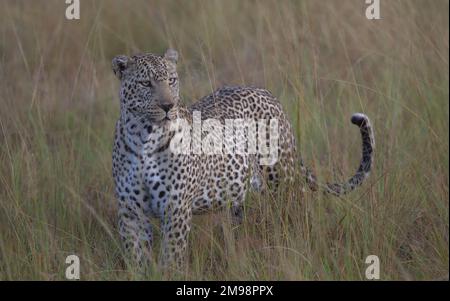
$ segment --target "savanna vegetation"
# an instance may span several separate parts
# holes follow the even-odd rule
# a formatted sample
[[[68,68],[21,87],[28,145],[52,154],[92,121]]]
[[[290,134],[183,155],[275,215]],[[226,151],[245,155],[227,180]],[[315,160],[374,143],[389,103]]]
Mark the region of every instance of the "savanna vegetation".
[[[360,189],[341,198],[301,190],[303,181],[268,195],[248,194],[244,223],[233,229],[227,211],[196,217],[191,234],[188,267],[177,279],[202,280],[365,280],[365,258],[372,253],[380,258],[382,280],[416,280],[449,279],[449,2],[444,0],[426,1],[417,0],[381,1],[381,20],[368,20],[365,16],[366,2],[357,0],[297,1],[145,1],[81,0],[81,20],[65,20],[65,1],[48,0],[0,0],[0,280],[36,279],[43,280],[65,279],[65,257],[74,253],[81,259],[81,280],[167,279],[156,270],[143,277],[125,263],[116,228],[116,209],[111,172],[111,154],[114,125],[119,113],[118,82],[111,70],[111,60],[115,55],[142,52],[162,53],[169,46],[180,52],[179,69],[183,101],[188,104],[226,84],[261,86],[269,89],[283,104],[296,130],[299,148],[306,162],[325,181],[344,180],[357,168],[360,152],[358,128],[349,122],[352,112],[365,112],[373,121],[376,140],[375,163],[370,177]]]

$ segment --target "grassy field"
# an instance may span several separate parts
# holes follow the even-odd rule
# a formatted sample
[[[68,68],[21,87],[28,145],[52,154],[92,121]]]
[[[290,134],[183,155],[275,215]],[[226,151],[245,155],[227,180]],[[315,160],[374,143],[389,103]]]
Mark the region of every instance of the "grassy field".
[[[305,160],[323,180],[346,179],[357,168],[360,152],[360,139],[357,128],[348,121],[353,112],[363,111],[372,119],[377,143],[374,168],[370,178],[360,189],[340,199],[310,192],[300,195],[299,184],[265,197],[249,193],[243,225],[231,228],[227,212],[195,217],[190,239],[189,264],[185,272],[176,278],[202,280],[365,280],[365,258],[372,254],[379,256],[382,280],[414,280],[449,279],[449,1],[381,1],[381,20],[366,20],[364,1],[97,1],[81,0],[81,20],[66,21],[64,0],[0,0],[0,280],[28,279],[51,280],[65,279],[65,257],[74,253],[81,259],[81,280],[143,279],[124,263],[116,226],[116,209],[111,172],[111,155],[114,124],[119,112],[118,83],[109,66],[114,55],[141,52],[162,53],[169,46],[178,50],[181,56],[179,66],[182,96],[185,103],[191,103],[224,84],[254,85],[267,88],[280,99],[296,129],[299,146]],[[164,279],[155,270],[147,279]]]

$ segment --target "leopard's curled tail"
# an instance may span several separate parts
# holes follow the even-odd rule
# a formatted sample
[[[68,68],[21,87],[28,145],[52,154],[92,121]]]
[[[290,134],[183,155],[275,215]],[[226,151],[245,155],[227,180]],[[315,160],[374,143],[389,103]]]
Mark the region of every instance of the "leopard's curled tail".
[[[302,160],[300,160],[300,168],[302,173],[305,177],[310,188],[315,191],[318,190],[322,190],[327,193],[332,194],[337,196],[345,194],[353,190],[360,185],[369,175],[373,161],[373,152],[375,145],[373,130],[369,119],[365,114],[359,113],[352,114],[351,122],[356,125],[359,126],[362,139],[362,156],[359,167],[355,174],[347,181],[343,183],[326,183],[325,185],[321,185],[317,180],[316,176],[303,164]]]

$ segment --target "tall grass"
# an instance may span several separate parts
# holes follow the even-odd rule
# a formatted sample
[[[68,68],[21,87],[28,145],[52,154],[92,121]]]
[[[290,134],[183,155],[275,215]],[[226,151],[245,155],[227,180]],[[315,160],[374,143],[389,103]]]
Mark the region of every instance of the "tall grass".
[[[252,85],[266,87],[279,97],[296,129],[299,147],[305,160],[323,180],[344,179],[356,169],[360,151],[358,129],[348,121],[353,112],[362,111],[373,119],[377,142],[374,168],[370,178],[360,189],[342,198],[329,197],[310,192],[300,193],[300,184],[269,195],[248,194],[244,223],[232,229],[227,211],[196,217],[190,237],[189,266],[181,278],[202,280],[227,279],[348,280],[365,278],[365,257],[374,253],[381,259],[381,279],[448,279],[449,207],[449,122],[449,5],[448,1],[381,1],[381,20],[366,20],[364,1],[81,1],[81,20],[66,21],[64,1],[33,1],[1,0],[0,5],[0,279],[64,279],[66,255],[77,254],[81,261],[81,279],[143,279],[125,265],[116,228],[116,209],[111,172],[111,153],[114,124],[119,112],[118,83],[110,69],[111,58],[120,53],[151,52],[161,53],[169,46],[177,49],[181,56],[179,67],[184,103],[191,103],[224,84]],[[164,279],[156,270],[148,279]]]

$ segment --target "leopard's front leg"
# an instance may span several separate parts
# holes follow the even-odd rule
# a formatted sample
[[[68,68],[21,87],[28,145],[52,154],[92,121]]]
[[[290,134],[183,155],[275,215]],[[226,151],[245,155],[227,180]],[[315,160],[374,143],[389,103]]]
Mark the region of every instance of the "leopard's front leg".
[[[131,256],[132,261],[139,269],[143,269],[149,266],[151,260],[153,236],[151,223],[149,217],[145,215],[140,204],[134,200],[128,199],[122,197],[119,201],[119,212],[118,229],[127,256]]]
[[[175,197],[176,198],[171,198],[166,207],[165,213],[162,219],[162,226],[163,242],[162,247],[161,262],[164,268],[174,267],[179,271],[183,269],[185,265],[187,244],[188,242],[188,238],[191,226],[192,214],[192,209],[188,201]]]

